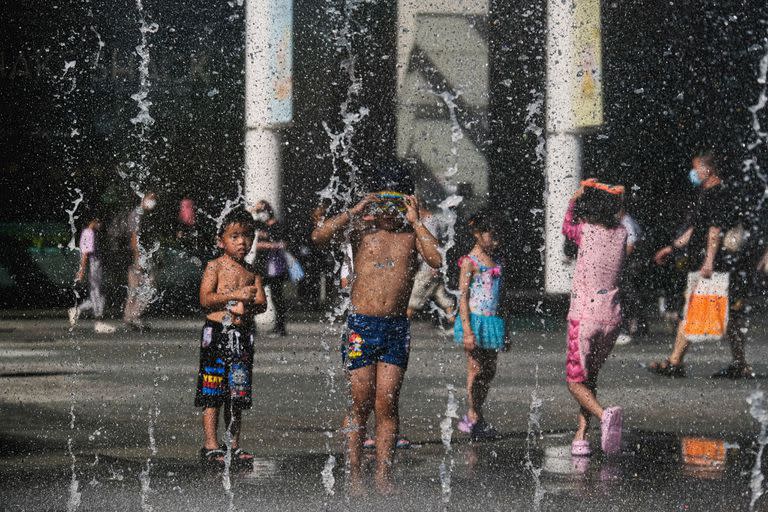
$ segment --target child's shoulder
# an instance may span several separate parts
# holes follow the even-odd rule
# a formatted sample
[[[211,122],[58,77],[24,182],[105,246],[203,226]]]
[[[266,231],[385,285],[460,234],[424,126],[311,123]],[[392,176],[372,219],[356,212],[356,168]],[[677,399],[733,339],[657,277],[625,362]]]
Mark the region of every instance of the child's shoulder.
[[[478,262],[476,257],[470,253],[460,257],[458,261],[458,266],[461,268],[470,267],[476,267]]]
[[[215,272],[219,275],[224,275],[239,274],[246,272],[256,275],[261,275],[256,265],[244,261],[242,262],[238,262],[224,255],[223,255],[208,261],[206,268],[210,271]]]

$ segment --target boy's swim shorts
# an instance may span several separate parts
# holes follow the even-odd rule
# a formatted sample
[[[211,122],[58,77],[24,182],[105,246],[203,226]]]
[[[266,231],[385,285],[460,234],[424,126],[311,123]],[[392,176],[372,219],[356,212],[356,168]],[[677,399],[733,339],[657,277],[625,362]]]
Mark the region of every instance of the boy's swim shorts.
[[[405,316],[391,317],[379,317],[357,314],[353,314],[348,316],[346,333],[341,348],[342,358],[348,370],[354,370],[380,362],[392,364],[407,369],[410,345],[410,322]]]
[[[219,407],[227,402],[240,409],[247,409],[252,406],[251,389],[253,358],[253,332],[236,326],[225,326],[220,323],[207,320],[203,328],[201,337],[200,360],[195,406],[200,407]]]

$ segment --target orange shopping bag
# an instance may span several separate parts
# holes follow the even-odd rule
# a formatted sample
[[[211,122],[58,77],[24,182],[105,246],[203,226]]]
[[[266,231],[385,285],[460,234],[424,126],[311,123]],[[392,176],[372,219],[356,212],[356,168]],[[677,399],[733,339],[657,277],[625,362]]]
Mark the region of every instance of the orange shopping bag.
[[[698,341],[719,340],[725,335],[728,322],[728,299],[729,273],[715,272],[710,279],[700,278],[698,273],[689,273],[686,296],[684,333],[689,340]]]

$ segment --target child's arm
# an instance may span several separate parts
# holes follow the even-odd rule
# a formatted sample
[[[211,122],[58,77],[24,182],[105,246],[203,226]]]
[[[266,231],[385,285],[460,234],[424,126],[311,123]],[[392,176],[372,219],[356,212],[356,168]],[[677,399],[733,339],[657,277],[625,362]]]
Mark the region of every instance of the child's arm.
[[[473,261],[468,257],[463,257],[460,263],[459,290],[460,294],[459,301],[459,312],[461,324],[462,324],[464,349],[468,351],[473,350],[476,346],[476,342],[474,334],[471,328],[469,302],[470,282],[475,270]]]
[[[201,306],[207,310],[222,310],[226,308],[228,302],[233,301],[238,301],[247,304],[255,304],[254,300],[258,297],[258,291],[257,286],[248,286],[226,293],[216,293],[218,281],[218,262],[212,261],[207,264],[200,286],[199,297]],[[263,288],[261,294],[263,298]]]
[[[356,205],[352,208],[337,215],[318,224],[311,234],[312,241],[317,245],[324,245],[328,244],[335,234],[349,224],[353,217],[361,215],[367,205],[376,199],[375,194],[368,194]]]
[[[442,257],[439,251],[439,242],[429,230],[422,223],[419,216],[419,210],[418,199],[411,195],[404,198],[407,210],[406,215],[406,220],[413,226],[416,237],[416,246],[417,250],[427,264],[434,269],[439,268],[442,264]]]
[[[574,208],[576,197],[574,198],[570,200],[568,208],[566,212],[562,227],[562,233],[577,245],[580,245],[582,224],[574,220]]]

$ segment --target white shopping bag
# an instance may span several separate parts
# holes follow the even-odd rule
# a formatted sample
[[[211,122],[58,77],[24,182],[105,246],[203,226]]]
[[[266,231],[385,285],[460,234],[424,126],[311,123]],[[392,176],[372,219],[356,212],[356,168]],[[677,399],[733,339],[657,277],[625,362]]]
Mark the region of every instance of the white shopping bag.
[[[266,311],[262,313],[255,315],[255,322],[257,329],[260,333],[269,332],[275,329],[276,319],[275,308],[271,296],[271,290],[269,285],[264,287],[267,305]]]

